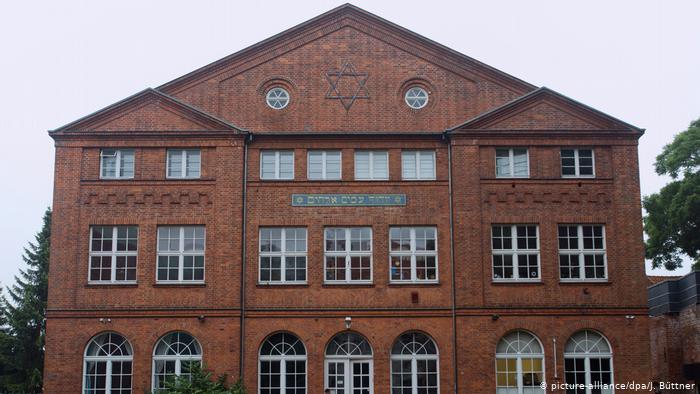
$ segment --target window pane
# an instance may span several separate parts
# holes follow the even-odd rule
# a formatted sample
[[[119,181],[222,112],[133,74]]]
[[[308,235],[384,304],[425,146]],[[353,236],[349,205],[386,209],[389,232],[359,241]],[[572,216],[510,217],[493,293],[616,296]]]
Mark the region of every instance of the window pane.
[[[420,179],[435,179],[435,157],[434,152],[429,152],[425,151],[423,152],[419,152],[420,166]]]
[[[187,150],[186,153],[186,160],[187,158],[186,167],[186,177],[193,178],[200,178],[201,161],[200,150]]]
[[[117,176],[117,150],[113,149],[103,149],[100,154],[101,158],[101,176],[106,178],[115,177]]]
[[[279,169],[279,179],[291,179],[294,177],[293,158],[293,152],[287,152],[279,152],[279,162],[280,160]]]
[[[308,152],[308,175],[309,179],[323,179],[323,152],[319,151]]]
[[[519,177],[524,177],[528,176],[529,168],[528,170],[528,166],[527,149],[513,149],[513,160],[514,176]]]
[[[120,172],[119,176],[126,178],[133,178],[134,174],[134,162],[135,164],[134,155],[134,150],[121,150],[120,165]]]
[[[261,152],[261,177],[264,179],[274,179],[276,174],[275,164],[276,162],[276,156],[275,152]]]
[[[333,152],[326,152],[326,179],[341,179],[341,152],[337,151]]]
[[[358,179],[370,179],[370,152],[355,152],[355,177]]]
[[[417,171],[416,152],[412,151],[402,152],[402,179],[417,179]]]
[[[388,152],[373,152],[373,170],[372,179],[388,179]]]
[[[510,149],[496,149],[496,177],[506,177],[511,176],[510,161]]]
[[[168,150],[167,155],[167,176],[169,177],[178,178],[183,176],[182,171],[183,150]]]

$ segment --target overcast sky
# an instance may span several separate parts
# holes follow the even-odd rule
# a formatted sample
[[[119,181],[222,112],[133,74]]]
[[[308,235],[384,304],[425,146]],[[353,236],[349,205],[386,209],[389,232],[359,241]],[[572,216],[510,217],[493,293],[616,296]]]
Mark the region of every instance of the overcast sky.
[[[22,265],[22,249],[39,229],[43,210],[51,204],[53,176],[53,144],[46,131],[60,126],[146,88],[157,86],[340,5],[342,1],[154,1],[138,0],[96,1],[90,0],[32,1],[4,1],[0,13],[0,131],[4,135],[0,166],[4,192],[0,193],[0,248],[3,252],[0,281],[5,286]],[[354,4],[422,35],[536,85],[545,86],[647,130],[639,146],[642,195],[655,192],[668,181],[653,172],[654,158],[675,133],[686,129],[691,120],[700,117],[700,31],[697,18],[700,13],[700,1],[609,1],[434,1],[358,1]],[[687,267],[673,274],[689,272]]]

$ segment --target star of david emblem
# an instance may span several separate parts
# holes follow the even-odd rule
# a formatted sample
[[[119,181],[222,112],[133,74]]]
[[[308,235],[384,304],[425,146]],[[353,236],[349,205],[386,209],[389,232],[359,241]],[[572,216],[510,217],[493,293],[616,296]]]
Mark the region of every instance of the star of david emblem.
[[[339,71],[328,71],[325,75],[330,85],[325,98],[332,99],[338,99],[346,110],[350,109],[356,99],[369,99],[369,93],[365,85],[368,78],[368,73],[364,72],[357,72],[354,67],[350,62],[345,62]]]

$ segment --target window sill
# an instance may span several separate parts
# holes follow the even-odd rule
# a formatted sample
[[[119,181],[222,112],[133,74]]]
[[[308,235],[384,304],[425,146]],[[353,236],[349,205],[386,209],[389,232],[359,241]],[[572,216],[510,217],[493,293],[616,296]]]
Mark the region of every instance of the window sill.
[[[258,282],[256,286],[258,288],[278,288],[276,287],[285,288],[306,288],[310,286],[307,282],[285,283],[278,283],[262,282]]]
[[[519,285],[517,286],[524,285],[544,285],[544,282],[541,280],[492,280],[491,284],[496,285]]]
[[[596,285],[603,286],[612,285],[612,282],[607,279],[601,279],[599,280],[560,280],[559,283],[561,285]]]
[[[395,282],[391,282],[387,285],[390,287],[433,287],[441,285],[439,281],[435,281],[413,282],[401,282],[393,281]]]
[[[350,282],[324,282],[321,287],[328,288],[371,288],[375,287],[374,282],[354,282],[356,283]]]
[[[205,282],[157,282],[152,286],[157,287],[161,287],[166,288],[170,287],[187,288],[202,288],[206,287]]]
[[[102,282],[90,281],[84,286],[88,288],[109,287],[124,287],[133,288],[138,287],[138,283],[136,282]]]

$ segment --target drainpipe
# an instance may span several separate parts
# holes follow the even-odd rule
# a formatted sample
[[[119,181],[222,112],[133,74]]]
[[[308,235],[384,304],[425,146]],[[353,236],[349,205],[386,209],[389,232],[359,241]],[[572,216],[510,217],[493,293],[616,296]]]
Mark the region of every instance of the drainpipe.
[[[453,193],[452,170],[452,161],[451,157],[452,145],[446,130],[443,134],[443,139],[447,139],[448,145],[448,182],[450,225],[450,248],[452,287],[452,304],[451,308],[452,320],[452,345],[453,349],[452,356],[452,360],[454,375],[454,393],[458,394],[458,371],[457,348],[457,333],[456,310],[456,275],[454,243],[454,229],[453,206]]]
[[[244,378],[245,344],[245,298],[246,294],[245,287],[247,274],[246,269],[247,229],[247,187],[248,153],[248,144],[252,141],[253,137],[252,133],[248,133],[244,140],[243,174],[242,179],[242,210],[241,214],[242,220],[241,232],[242,230],[241,257],[241,274],[240,297],[240,345],[239,378],[242,382]]]

